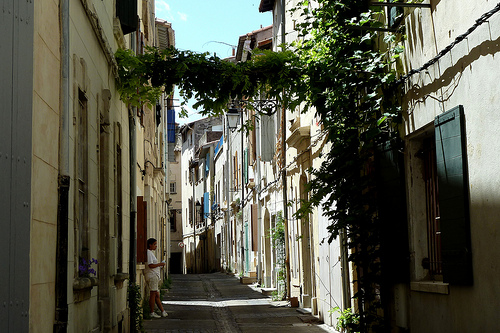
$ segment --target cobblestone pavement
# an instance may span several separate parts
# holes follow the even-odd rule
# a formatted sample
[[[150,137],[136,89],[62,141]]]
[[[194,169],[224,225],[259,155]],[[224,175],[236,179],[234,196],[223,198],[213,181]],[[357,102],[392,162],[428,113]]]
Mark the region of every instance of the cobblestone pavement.
[[[303,314],[288,306],[288,302],[273,302],[270,297],[262,295],[257,288],[241,284],[238,278],[221,273],[207,274],[172,275],[172,289],[162,297],[163,306],[168,313],[168,317],[143,321],[147,333],[213,333],[218,332],[225,333],[302,332],[336,332],[320,322],[313,316],[309,314]]]

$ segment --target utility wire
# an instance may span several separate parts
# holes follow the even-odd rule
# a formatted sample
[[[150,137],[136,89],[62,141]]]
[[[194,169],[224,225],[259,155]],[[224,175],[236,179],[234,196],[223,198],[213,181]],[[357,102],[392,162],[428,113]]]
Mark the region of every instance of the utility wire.
[[[480,18],[476,20],[476,23],[463,34],[458,36],[454,41],[442,50],[433,58],[426,63],[421,67],[417,69],[413,69],[396,81],[396,84],[399,85],[412,76],[425,70],[435,63],[441,58],[445,55],[452,50],[452,48],[461,42],[466,38],[477,28],[484,23],[488,21],[488,19],[500,10],[500,3],[498,3],[492,10],[482,15]]]

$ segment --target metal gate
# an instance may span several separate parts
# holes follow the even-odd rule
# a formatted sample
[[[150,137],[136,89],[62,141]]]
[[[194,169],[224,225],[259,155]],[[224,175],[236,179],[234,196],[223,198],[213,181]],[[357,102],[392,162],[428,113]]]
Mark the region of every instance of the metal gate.
[[[33,17],[34,7],[33,0],[0,0],[0,73],[0,252],[2,256],[2,267],[0,275],[0,332],[29,332],[29,315],[30,215],[32,128],[33,63]]]

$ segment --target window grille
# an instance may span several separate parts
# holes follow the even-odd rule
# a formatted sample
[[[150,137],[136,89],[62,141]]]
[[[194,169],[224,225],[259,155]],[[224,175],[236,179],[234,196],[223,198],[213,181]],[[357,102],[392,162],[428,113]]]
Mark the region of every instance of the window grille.
[[[426,211],[427,229],[429,273],[433,276],[442,274],[441,241],[440,219],[438,193],[438,183],[436,167],[436,149],[434,136],[424,141],[423,159],[424,163],[424,175],[426,198]]]

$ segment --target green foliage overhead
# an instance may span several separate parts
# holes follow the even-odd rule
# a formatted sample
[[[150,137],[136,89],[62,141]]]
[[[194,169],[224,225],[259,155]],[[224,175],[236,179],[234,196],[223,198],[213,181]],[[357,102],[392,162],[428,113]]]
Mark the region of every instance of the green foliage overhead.
[[[290,92],[291,82],[300,79],[300,69],[297,65],[297,58],[293,52],[289,51],[275,53],[267,50],[254,50],[252,60],[236,63],[224,60],[206,53],[197,53],[189,51],[181,51],[172,47],[164,50],[160,50],[153,48],[147,48],[144,54],[135,56],[130,50],[117,50],[116,57],[119,67],[120,84],[119,89],[122,100],[128,104],[139,105],[146,103],[154,104],[163,90],[168,94],[172,92],[174,85],[178,87],[184,104],[188,99],[193,98],[197,100],[194,108],[202,108],[201,115],[217,115],[222,113],[229,103],[231,98],[235,99],[255,96],[264,87],[268,98],[282,100],[282,93],[284,89]]]

